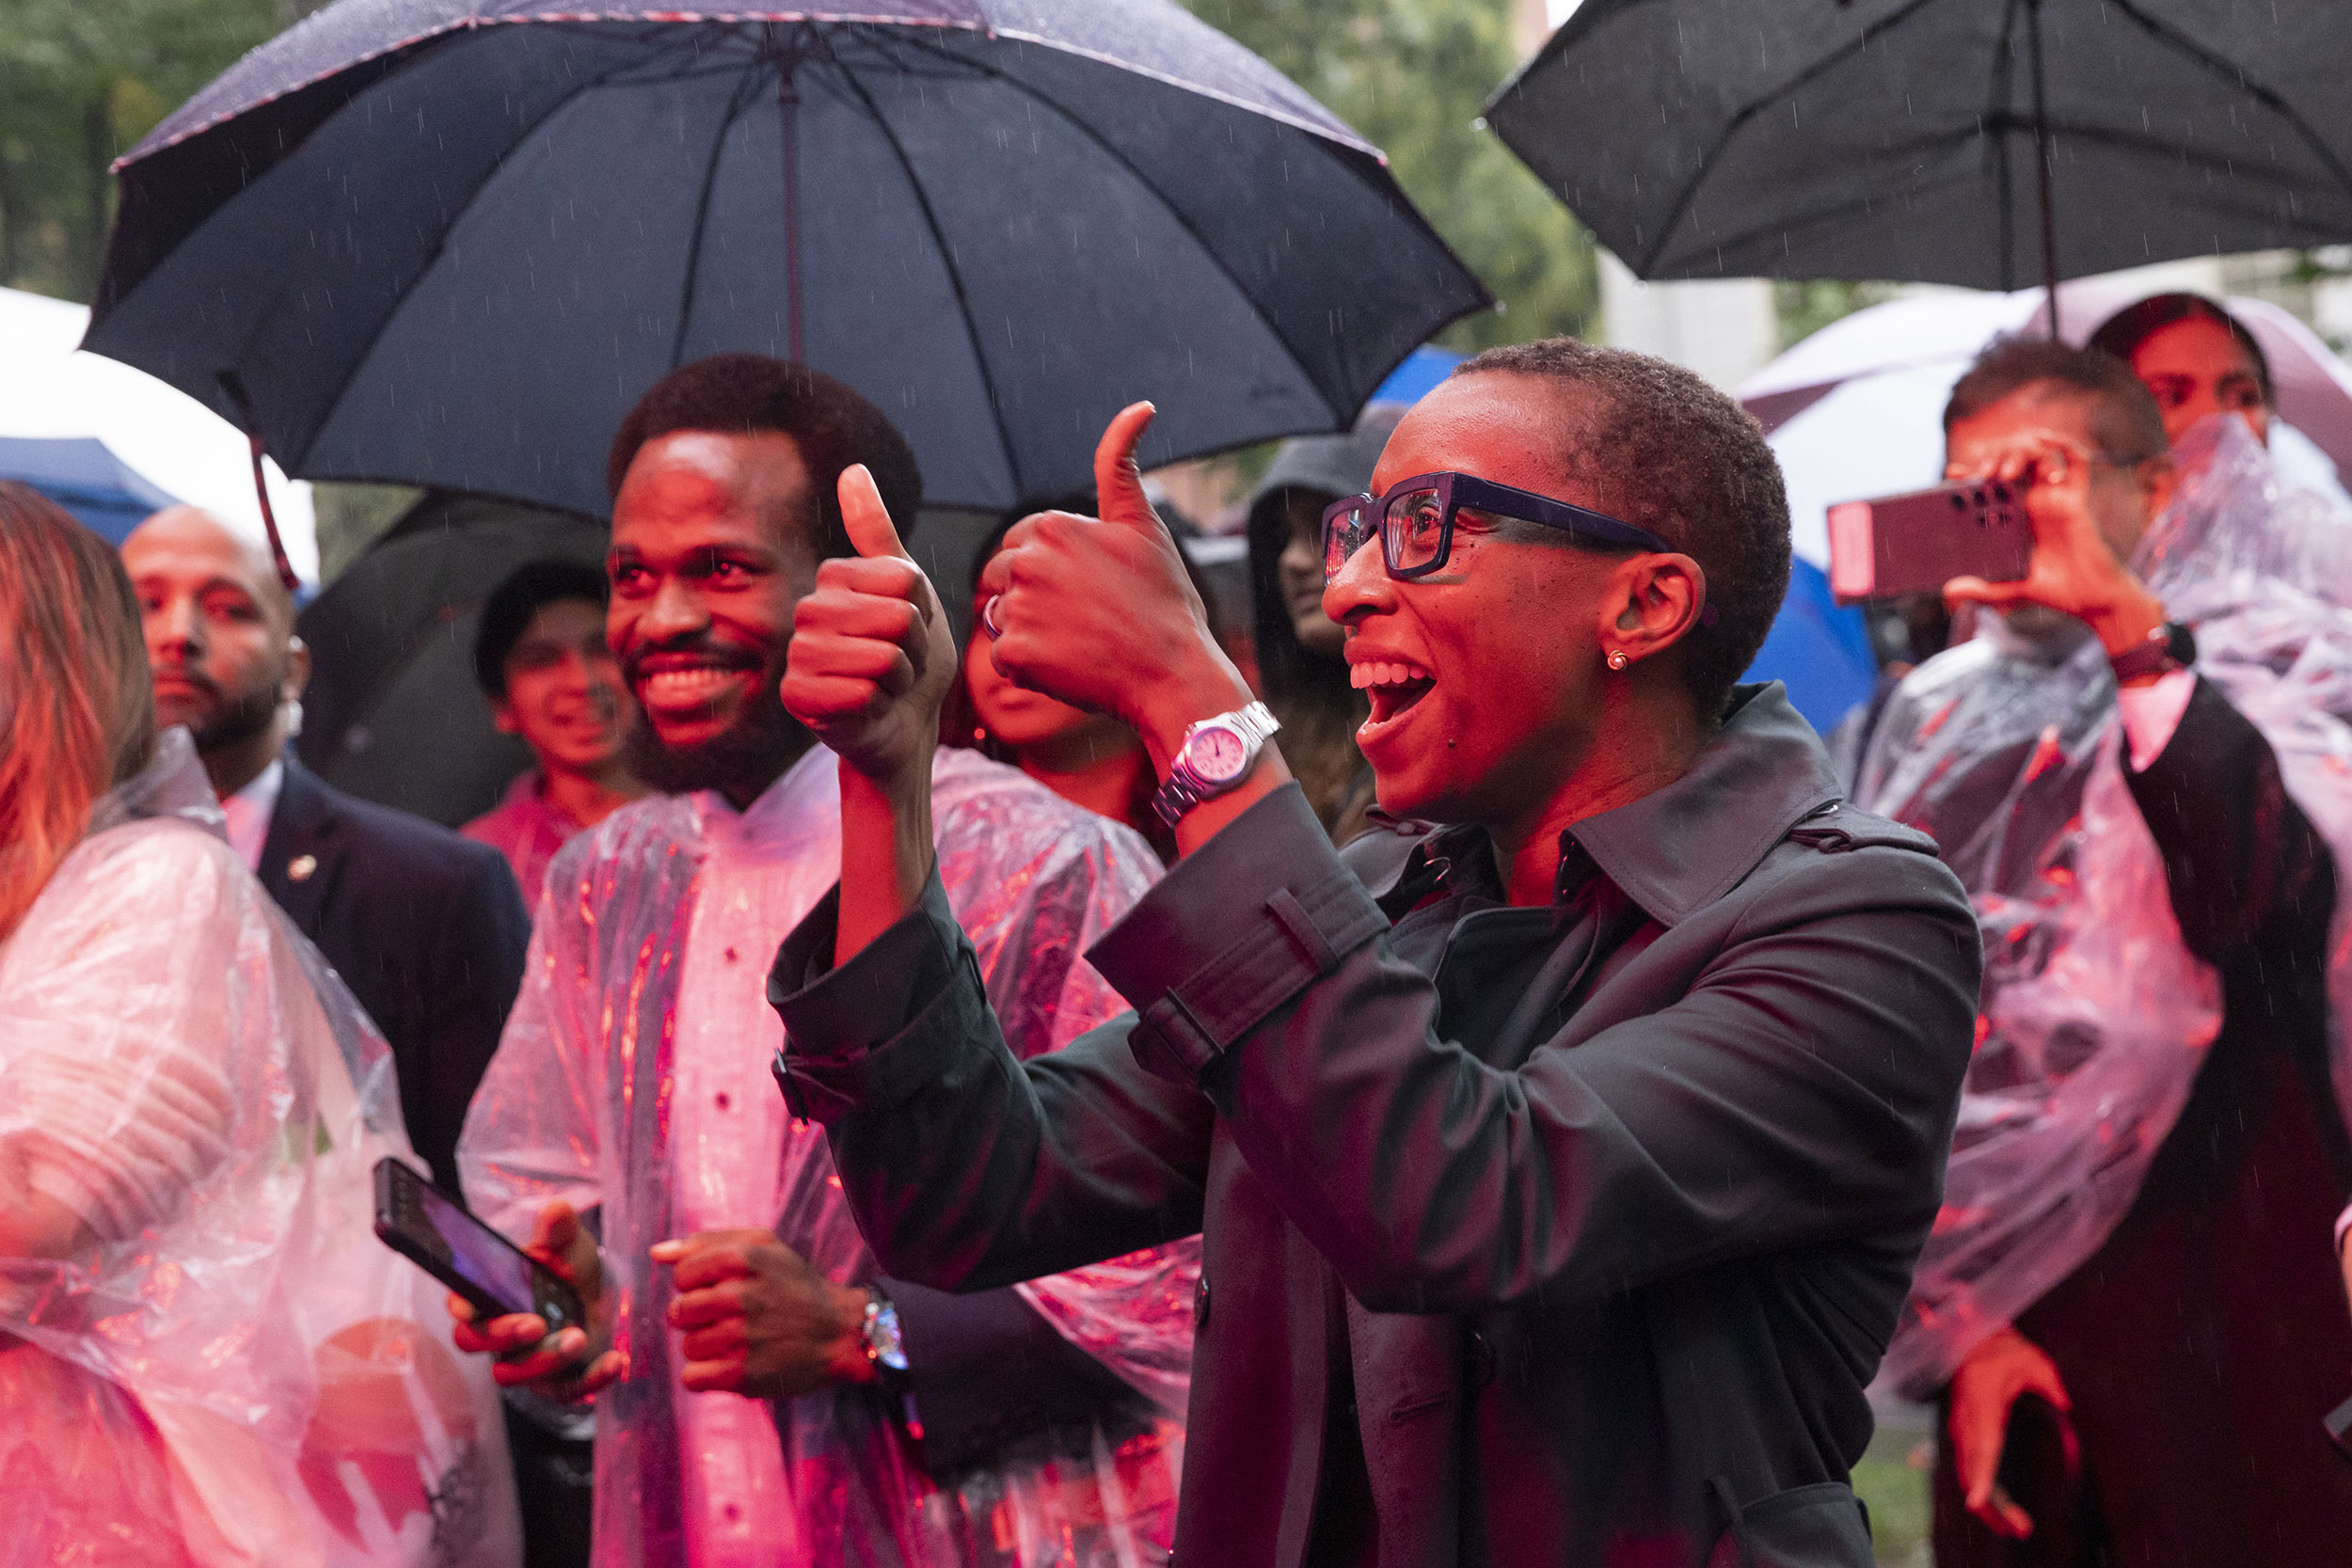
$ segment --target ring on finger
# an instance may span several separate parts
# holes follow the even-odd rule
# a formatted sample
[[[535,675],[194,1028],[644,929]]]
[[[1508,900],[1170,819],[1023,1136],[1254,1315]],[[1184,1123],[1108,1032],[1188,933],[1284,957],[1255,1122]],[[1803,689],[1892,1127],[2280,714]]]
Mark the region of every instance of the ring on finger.
[[[996,609],[1003,595],[993,594],[983,606],[980,617],[983,625],[993,639],[1002,639],[1003,633],[996,620]]]

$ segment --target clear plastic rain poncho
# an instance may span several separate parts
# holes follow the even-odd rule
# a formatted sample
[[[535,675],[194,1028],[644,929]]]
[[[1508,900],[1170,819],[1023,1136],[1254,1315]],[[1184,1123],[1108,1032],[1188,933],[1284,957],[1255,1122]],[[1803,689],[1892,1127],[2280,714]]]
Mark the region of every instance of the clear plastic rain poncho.
[[[1862,764],[1856,803],[1938,834],[1946,861],[1970,890],[1984,934],[1986,963],[1977,1049],[1966,1079],[1941,1210],[1882,1374],[1915,1397],[1941,1387],[1972,1347],[2010,1322],[2093,1254],[2130,1208],[2221,1023],[2220,980],[2184,946],[2159,854],[2123,780],[2117,694],[2103,647],[2076,623],[2036,640],[1992,617],[1978,639],[1924,663],[1892,697]],[[2289,794],[2329,845],[2340,871],[2328,974],[2331,1058],[2339,1101],[2351,1113],[2352,939],[2343,905],[2352,895],[2352,517],[2312,493],[2280,486],[2265,451],[2235,415],[2202,420],[2176,450],[2182,486],[2141,541],[2134,569],[2198,639],[2198,668],[2274,747]]]
[[[62,1260],[0,1258],[0,1563],[15,1568],[80,1564],[502,1568],[519,1561],[519,1537],[500,1405],[490,1379],[450,1348],[443,1289],[373,1236],[372,1165],[385,1154],[410,1160],[389,1053],[345,989],[220,837],[220,816],[184,730],[169,731],[151,768],[101,801],[88,835],[60,864],[0,954],[0,1203],[43,1194],[78,1216],[93,1239]]]
[[[606,1278],[629,1373],[596,1398],[596,1562],[614,1568],[693,1561],[700,1539],[690,1491],[699,1482],[679,1451],[698,1418],[686,1402],[739,1400],[678,1385],[668,1273],[647,1262],[650,1245],[678,1233],[688,1183],[717,1176],[695,1149],[696,1062],[679,1060],[679,1037],[712,1000],[682,995],[684,978],[718,946],[752,960],[716,974],[749,1028],[773,1031],[752,1051],[696,1036],[735,1063],[717,1095],[763,1096],[778,1125],[758,1157],[773,1162],[772,1230],[832,1279],[863,1283],[878,1272],[835,1179],[822,1128],[785,1118],[766,1052],[783,1037],[762,989],[777,943],[839,872],[837,760],[818,748],[739,818],[712,795],[652,799],[625,809],[564,849],[550,867],[523,993],[470,1114],[459,1151],[468,1191],[492,1223],[519,1237],[549,1198],[599,1210]],[[785,1502],[770,1537],[779,1564],[933,1568],[953,1564],[1132,1564],[1160,1560],[1171,1536],[1199,1259],[1198,1239],[1018,1287],[1052,1325],[1148,1398],[1160,1415],[1155,1431],[1115,1444],[1099,1432],[1073,1451],[1022,1454],[941,1488],[929,1478],[876,1390],[842,1386],[785,1402],[739,1441],[782,1444]],[[1145,842],[968,750],[940,751],[933,795],[942,879],[1013,1050],[1024,1056],[1057,1048],[1125,1006],[1080,955],[1159,874]],[[747,904],[738,865],[757,853],[789,862],[790,879],[762,883]]]

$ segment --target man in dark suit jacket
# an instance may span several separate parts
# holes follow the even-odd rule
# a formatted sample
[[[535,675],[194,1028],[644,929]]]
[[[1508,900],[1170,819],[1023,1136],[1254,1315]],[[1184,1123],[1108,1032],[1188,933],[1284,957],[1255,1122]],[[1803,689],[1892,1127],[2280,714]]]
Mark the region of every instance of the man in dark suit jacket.
[[[469,1101],[495,1048],[522,975],[531,923],[511,872],[499,853],[421,819],[345,796],[304,771],[284,748],[309,669],[309,653],[293,631],[294,607],[268,557],[207,514],[183,506],[155,515],[125,540],[122,559],[138,593],[160,724],[188,726],[227,816],[230,839],[282,907],[340,974],[392,1048],[408,1138],[440,1182],[455,1189],[454,1145]]]

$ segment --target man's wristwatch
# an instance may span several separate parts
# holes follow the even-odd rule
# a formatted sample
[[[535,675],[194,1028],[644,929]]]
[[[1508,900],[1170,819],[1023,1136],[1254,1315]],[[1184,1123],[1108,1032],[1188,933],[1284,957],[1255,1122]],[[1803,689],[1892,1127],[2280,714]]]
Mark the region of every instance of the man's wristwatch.
[[[860,1332],[867,1360],[874,1372],[876,1384],[896,1418],[912,1439],[920,1444],[924,1432],[914,1395],[899,1317],[895,1306],[878,1287],[868,1282],[864,1288],[866,1297]]]
[[[2152,629],[2144,642],[2110,657],[2111,671],[2118,685],[2151,675],[2158,675],[2194,665],[2198,650],[2190,627],[2180,623],[2168,621]]]
[[[1193,723],[1187,728],[1166,780],[1153,797],[1153,810],[1171,829],[1193,806],[1233,789],[1248,776],[1260,754],[1264,741],[1279,730],[1279,725],[1263,702],[1252,702],[1243,708]]]
[[[865,1286],[866,1298],[861,1329],[866,1358],[879,1374],[884,1372],[905,1373],[909,1369],[900,1323],[896,1307],[874,1285]]]

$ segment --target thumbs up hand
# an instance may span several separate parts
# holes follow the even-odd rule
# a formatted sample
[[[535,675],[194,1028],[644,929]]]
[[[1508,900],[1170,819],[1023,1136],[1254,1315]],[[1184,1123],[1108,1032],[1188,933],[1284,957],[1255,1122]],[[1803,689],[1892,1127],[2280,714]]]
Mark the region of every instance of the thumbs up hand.
[[[937,739],[940,708],[957,668],[957,656],[944,610],[927,577],[907,554],[867,468],[859,464],[842,471],[838,491],[846,531],[859,556],[820,562],[813,591],[798,602],[780,694],[783,705],[855,771],[879,784],[912,787],[927,795],[930,760]]]
[[[1145,496],[1134,451],[1155,410],[1140,402],[1116,415],[1097,447],[1095,465],[1100,519],[1052,511],[1017,523],[980,576],[979,597],[996,632],[991,657],[1009,679],[1073,705],[1118,717],[1137,730],[1163,772],[1191,721],[1240,707],[1250,700],[1249,689],[1208,630],[1205,609],[1191,583],[1176,542]]]

